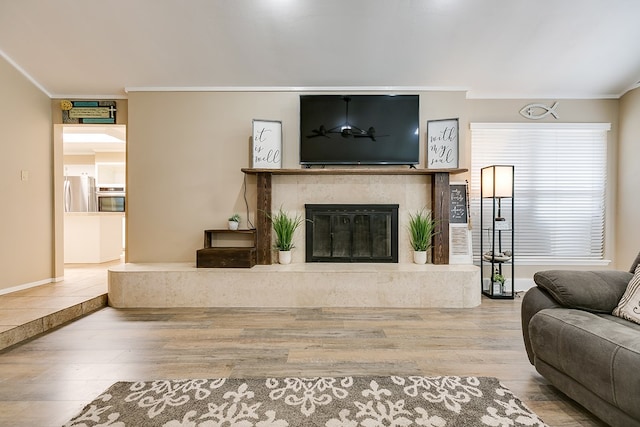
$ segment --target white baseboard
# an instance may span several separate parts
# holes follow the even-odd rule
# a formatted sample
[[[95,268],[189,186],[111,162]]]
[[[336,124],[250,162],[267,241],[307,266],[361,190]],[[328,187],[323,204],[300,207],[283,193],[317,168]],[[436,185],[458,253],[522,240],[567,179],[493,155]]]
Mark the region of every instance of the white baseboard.
[[[47,278],[49,279],[44,279],[39,281],[28,283],[8,288],[0,289],[0,295],[2,295],[19,291],[39,286],[46,284],[64,280],[64,278],[55,279],[51,278]]]
[[[532,278],[518,278],[516,277],[514,285],[514,288],[516,292],[525,292],[530,289],[536,286],[536,285]]]

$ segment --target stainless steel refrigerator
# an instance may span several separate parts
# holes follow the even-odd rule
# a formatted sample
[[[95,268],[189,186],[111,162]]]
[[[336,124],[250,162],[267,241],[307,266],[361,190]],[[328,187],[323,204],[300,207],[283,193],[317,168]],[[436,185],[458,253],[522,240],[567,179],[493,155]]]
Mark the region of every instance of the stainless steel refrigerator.
[[[64,182],[64,206],[65,212],[97,212],[97,198],[96,193],[95,178],[87,176],[66,176]]]

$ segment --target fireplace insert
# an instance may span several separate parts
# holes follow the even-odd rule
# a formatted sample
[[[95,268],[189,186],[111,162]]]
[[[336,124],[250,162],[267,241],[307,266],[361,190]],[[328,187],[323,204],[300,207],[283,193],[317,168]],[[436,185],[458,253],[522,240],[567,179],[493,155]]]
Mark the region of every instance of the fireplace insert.
[[[377,262],[398,263],[398,205],[362,204],[306,204],[305,208],[306,218],[306,262]]]

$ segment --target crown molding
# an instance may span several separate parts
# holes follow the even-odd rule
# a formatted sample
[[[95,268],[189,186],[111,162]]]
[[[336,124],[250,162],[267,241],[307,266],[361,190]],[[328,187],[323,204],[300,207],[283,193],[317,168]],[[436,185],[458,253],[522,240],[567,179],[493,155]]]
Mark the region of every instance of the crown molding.
[[[28,80],[42,92],[50,98],[52,98],[51,94],[37,81],[30,75],[2,50],[0,50],[0,56],[3,58],[13,67]]]
[[[440,87],[418,86],[312,86],[209,86],[204,86],[200,87],[129,87],[125,88],[125,93],[136,92],[413,92],[436,91],[466,92],[469,88],[461,87]]]

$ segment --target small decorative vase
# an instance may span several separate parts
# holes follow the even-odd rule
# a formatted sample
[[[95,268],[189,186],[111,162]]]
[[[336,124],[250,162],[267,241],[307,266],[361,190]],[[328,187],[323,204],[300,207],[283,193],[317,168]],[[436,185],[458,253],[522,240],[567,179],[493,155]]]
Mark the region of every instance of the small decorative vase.
[[[237,230],[239,226],[239,223],[235,221],[228,221],[228,229],[231,230]]]
[[[426,264],[427,260],[427,251],[414,251],[413,254],[413,260],[415,264]]]
[[[279,251],[279,255],[278,260],[279,264],[284,264],[282,265],[290,264],[292,256],[291,251]]]

